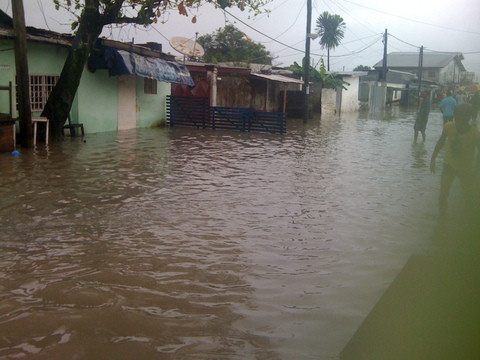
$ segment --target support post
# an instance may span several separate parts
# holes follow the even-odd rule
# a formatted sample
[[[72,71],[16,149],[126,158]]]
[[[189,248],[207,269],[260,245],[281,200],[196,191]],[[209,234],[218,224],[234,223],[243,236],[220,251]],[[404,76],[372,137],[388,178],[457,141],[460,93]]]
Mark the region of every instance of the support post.
[[[15,37],[14,41],[15,47],[15,59],[17,82],[18,106],[18,114],[20,122],[21,143],[22,147],[29,148],[33,147],[31,108],[30,106],[29,83],[28,62],[27,55],[27,46],[23,0],[12,0],[12,9],[14,33]]]
[[[418,101],[417,105],[419,105],[420,101],[421,89],[422,82],[423,68],[423,52],[424,48],[422,45],[420,48],[419,60],[418,69]]]
[[[305,59],[303,64],[304,70],[304,123],[306,123],[309,117],[309,94],[310,90],[309,86],[310,70],[310,42],[311,24],[312,4],[312,0],[307,0],[307,20],[306,31],[305,54]]]
[[[207,79],[209,80],[210,92],[209,94],[210,100],[209,106],[216,106],[217,104],[217,88],[218,74],[218,70],[216,66],[212,65],[208,65],[207,68]]]
[[[384,44],[383,58],[382,65],[381,81],[386,82],[387,66],[387,45],[388,33],[387,29],[385,29],[384,38],[383,40]]]

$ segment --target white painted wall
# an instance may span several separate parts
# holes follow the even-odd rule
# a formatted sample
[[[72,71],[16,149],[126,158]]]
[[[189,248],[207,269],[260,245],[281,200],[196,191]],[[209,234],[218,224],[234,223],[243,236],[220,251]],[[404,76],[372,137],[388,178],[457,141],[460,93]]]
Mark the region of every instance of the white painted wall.
[[[358,98],[359,86],[359,76],[353,76],[351,77],[346,77],[344,80],[349,83],[347,90],[343,89],[342,92],[341,113],[354,112],[359,110],[359,102]]]
[[[328,115],[335,114],[336,104],[336,90],[332,89],[322,89],[322,115]]]

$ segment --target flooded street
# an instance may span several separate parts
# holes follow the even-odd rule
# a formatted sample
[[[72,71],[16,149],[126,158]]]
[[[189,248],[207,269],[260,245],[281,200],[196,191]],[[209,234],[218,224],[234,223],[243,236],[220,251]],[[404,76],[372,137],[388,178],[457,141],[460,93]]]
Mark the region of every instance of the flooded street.
[[[427,250],[436,219],[439,176],[428,171],[429,160],[442,126],[441,113],[431,112],[425,144],[412,145],[414,113],[396,110],[385,120],[374,120],[358,114],[312,120],[305,126],[301,120],[289,120],[287,135],[256,134],[176,128],[152,129],[88,135],[85,143],[78,138],[24,152],[18,157],[0,153],[0,358],[82,359],[335,359],[410,255]]]

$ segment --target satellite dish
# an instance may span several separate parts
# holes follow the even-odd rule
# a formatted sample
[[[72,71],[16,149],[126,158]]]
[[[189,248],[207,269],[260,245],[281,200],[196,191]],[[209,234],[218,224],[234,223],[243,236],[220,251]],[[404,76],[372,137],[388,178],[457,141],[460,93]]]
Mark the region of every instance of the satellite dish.
[[[197,42],[187,38],[183,37],[173,37],[169,42],[172,47],[177,51],[186,56],[191,57],[199,57],[203,56],[205,52],[202,46]]]

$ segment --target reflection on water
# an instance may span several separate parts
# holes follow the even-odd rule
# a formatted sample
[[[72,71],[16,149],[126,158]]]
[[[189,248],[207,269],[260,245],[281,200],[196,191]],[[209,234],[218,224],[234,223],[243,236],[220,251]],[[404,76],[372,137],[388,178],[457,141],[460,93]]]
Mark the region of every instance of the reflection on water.
[[[424,143],[413,143],[412,146],[412,153],[414,161],[412,162],[412,166],[413,168],[422,169],[427,167],[430,163],[430,158],[431,154],[429,154],[426,148]]]
[[[427,143],[412,145],[414,114],[401,112],[388,120],[367,119],[357,115],[311,120],[308,125],[291,120],[287,135],[251,134],[174,128],[90,135],[85,143],[75,140],[39,147],[18,157],[0,154],[1,233],[0,274],[0,357],[36,357],[46,359],[87,358],[304,359],[335,358],[411,253],[425,249],[435,218],[439,178],[428,173],[427,161],[442,127],[440,113],[430,115]]]

